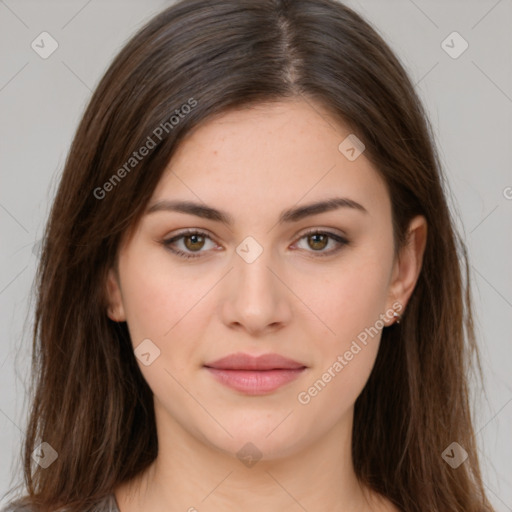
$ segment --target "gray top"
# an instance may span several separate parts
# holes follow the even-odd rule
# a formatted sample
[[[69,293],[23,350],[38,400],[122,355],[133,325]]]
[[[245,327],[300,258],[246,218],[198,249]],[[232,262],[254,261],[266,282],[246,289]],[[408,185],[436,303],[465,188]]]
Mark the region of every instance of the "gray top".
[[[116,501],[113,493],[108,496],[97,503],[93,508],[89,508],[86,512],[120,512]],[[8,504],[6,508],[2,508],[0,512],[33,512],[33,509],[30,507],[24,507],[17,504],[17,500]]]

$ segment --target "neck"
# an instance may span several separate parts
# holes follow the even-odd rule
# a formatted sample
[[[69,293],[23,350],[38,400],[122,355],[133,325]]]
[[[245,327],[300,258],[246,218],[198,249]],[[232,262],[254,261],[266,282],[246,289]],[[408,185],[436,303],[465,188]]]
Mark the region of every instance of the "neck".
[[[115,493],[121,512],[140,510],[151,512],[194,512],[243,510],[249,512],[265,510],[272,511],[350,511],[391,510],[377,504],[378,498],[359,483],[353,469],[351,453],[351,439],[353,410],[321,438],[301,449],[290,447],[288,455],[273,458],[269,455],[257,460],[257,450],[246,444],[243,453],[246,457],[235,457],[197,438],[169,418],[162,408],[155,404],[159,442],[159,455],[145,473],[133,481],[120,486]]]

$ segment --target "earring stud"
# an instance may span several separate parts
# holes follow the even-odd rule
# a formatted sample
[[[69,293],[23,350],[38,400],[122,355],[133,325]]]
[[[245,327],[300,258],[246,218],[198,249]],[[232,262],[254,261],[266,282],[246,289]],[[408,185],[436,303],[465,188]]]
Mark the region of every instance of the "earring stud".
[[[395,323],[399,325],[402,318],[402,315],[399,313],[395,311],[394,310],[393,315],[396,320]]]

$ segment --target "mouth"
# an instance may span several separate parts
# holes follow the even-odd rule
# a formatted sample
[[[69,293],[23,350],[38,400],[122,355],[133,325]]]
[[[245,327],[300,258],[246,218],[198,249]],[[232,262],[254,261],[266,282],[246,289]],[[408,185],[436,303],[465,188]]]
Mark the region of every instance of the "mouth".
[[[204,366],[215,379],[226,386],[248,395],[258,395],[270,393],[299,377],[308,368],[303,364],[276,354],[267,354],[257,357],[241,353],[237,353],[204,365]]]

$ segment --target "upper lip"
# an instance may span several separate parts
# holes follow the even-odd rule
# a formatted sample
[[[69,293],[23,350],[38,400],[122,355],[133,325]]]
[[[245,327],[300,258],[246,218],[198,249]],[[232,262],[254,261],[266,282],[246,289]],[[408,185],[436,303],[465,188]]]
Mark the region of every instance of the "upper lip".
[[[305,365],[293,360],[274,353],[264,354],[256,357],[243,353],[235,353],[204,365],[207,367],[216,369],[233,370],[261,370],[284,369],[296,369],[305,368]]]

